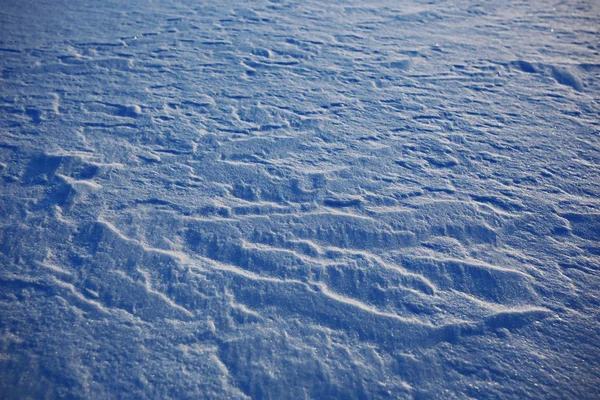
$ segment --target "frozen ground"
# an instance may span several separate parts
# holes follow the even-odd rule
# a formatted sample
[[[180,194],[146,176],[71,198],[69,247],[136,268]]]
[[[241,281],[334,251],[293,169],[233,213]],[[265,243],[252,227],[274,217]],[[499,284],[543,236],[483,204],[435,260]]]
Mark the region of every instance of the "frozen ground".
[[[600,4],[596,1],[300,1],[140,1],[1,0],[0,21],[0,398],[180,399],[593,398],[600,396],[600,121]]]

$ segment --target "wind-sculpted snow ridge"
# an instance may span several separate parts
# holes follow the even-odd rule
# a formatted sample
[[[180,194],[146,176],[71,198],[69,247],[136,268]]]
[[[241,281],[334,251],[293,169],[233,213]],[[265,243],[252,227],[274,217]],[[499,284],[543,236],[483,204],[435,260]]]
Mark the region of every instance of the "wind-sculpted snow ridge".
[[[7,0],[0,13],[0,398],[179,399],[232,399],[533,398],[590,399],[600,397],[600,278],[599,5],[592,1],[484,3],[469,1],[282,1],[42,2]]]

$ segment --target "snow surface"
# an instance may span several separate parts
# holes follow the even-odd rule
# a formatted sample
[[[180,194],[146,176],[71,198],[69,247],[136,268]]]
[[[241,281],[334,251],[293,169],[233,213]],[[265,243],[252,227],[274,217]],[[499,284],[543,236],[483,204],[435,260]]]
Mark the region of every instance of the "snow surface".
[[[176,399],[597,398],[600,394],[600,90],[600,1],[402,1],[380,0],[131,1],[2,0],[0,10],[0,398]]]

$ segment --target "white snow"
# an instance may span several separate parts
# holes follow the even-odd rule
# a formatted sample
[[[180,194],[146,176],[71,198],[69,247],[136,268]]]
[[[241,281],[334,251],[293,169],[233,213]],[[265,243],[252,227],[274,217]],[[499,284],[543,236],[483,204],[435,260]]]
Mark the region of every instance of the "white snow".
[[[5,0],[0,11],[0,398],[298,399],[467,398],[595,398],[600,396],[600,275],[600,91],[600,3],[581,0],[492,2],[458,1],[268,0],[197,2],[189,0],[88,2]]]

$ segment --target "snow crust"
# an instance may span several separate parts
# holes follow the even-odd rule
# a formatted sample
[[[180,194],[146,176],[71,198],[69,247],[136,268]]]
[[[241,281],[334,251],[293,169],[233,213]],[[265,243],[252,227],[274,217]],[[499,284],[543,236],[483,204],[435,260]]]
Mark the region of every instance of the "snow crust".
[[[508,2],[352,0],[152,1],[57,1],[3,0],[0,15],[0,398],[176,399],[599,398],[600,373],[600,234],[599,49],[600,3],[592,1],[512,1]]]

